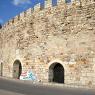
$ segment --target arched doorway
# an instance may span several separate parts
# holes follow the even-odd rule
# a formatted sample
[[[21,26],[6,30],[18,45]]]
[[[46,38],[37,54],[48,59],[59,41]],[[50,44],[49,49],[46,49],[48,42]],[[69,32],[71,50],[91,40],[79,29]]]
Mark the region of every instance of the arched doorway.
[[[53,63],[49,68],[49,81],[52,82],[60,83],[64,83],[64,68],[61,64],[56,62],[57,63]]]
[[[1,63],[0,66],[0,76],[3,76],[3,63]]]
[[[13,65],[13,78],[18,79],[19,79],[20,75],[21,75],[22,69],[21,62],[18,60],[16,60]]]

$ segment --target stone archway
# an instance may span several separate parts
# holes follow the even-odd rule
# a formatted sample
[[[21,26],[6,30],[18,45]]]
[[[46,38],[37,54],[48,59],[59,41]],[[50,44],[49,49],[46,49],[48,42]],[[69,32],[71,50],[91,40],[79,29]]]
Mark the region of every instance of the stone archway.
[[[60,63],[56,62],[52,64],[51,64],[49,68],[49,81],[52,82],[60,83],[64,83],[64,68]]]
[[[22,70],[21,62],[18,60],[16,60],[13,65],[13,78],[18,79],[19,79],[21,74]]]
[[[0,76],[3,76],[3,63],[1,61],[0,66]]]

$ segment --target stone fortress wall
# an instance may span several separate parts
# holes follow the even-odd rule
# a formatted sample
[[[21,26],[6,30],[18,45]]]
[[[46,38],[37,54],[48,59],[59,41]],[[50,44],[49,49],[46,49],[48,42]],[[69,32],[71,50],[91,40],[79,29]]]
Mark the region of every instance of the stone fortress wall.
[[[2,64],[3,62],[3,76],[8,77],[13,77],[13,65],[16,60],[20,60],[22,67],[22,71],[25,72],[31,69],[39,81],[44,82],[49,82],[49,81],[53,82],[53,69],[56,64],[59,63],[63,66],[64,70],[64,84],[75,85],[81,85],[89,87],[95,87],[95,1],[93,0],[81,0],[79,3],[79,0],[74,0],[70,3],[65,3],[65,0],[58,0],[56,6],[52,6],[52,2],[51,0],[50,0],[51,2],[45,1],[45,5],[46,6],[42,7],[38,4],[33,8],[31,8],[10,20],[0,29],[0,59]]]

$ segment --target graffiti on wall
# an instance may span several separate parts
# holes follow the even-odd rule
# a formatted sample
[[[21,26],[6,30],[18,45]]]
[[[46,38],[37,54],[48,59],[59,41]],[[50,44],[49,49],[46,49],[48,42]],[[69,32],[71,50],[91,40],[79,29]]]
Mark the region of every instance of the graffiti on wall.
[[[23,72],[22,73],[20,77],[20,80],[30,80],[34,81],[37,80],[36,76],[35,75],[31,70],[27,70],[29,71]]]

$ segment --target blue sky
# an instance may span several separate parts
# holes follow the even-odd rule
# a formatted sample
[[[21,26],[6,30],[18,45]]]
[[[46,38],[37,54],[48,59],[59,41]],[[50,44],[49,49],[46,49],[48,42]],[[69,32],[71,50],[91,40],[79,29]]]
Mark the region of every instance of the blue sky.
[[[0,23],[3,24],[7,22],[7,21],[15,16],[21,12],[28,9],[28,8],[32,7],[36,4],[40,2],[43,3],[44,0],[0,0]]]

